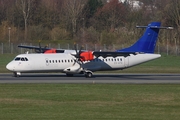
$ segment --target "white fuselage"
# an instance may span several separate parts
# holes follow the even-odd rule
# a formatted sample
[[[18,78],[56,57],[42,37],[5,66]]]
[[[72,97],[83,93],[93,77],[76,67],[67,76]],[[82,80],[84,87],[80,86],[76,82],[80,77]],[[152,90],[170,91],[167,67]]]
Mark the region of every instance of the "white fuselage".
[[[77,61],[76,63],[76,59],[73,55],[65,53],[57,53],[55,54],[21,54],[15,57],[15,59],[10,62],[6,67],[9,70],[13,72],[22,72],[20,73],[27,72],[56,72],[73,73],[78,73],[82,71],[82,68],[88,70],[93,71],[112,70],[124,69],[130,67],[161,57],[161,55],[159,54],[138,54],[136,55],[130,54],[130,56],[124,57],[125,56],[111,57],[105,57],[107,58],[100,57],[93,59],[95,60],[87,61],[83,62],[81,66],[80,65]]]

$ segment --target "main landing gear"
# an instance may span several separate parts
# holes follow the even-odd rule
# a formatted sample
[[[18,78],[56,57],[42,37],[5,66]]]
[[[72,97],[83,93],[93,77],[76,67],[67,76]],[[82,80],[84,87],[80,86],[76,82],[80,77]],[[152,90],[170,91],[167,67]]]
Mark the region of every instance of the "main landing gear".
[[[86,78],[91,78],[93,75],[94,74],[90,71],[85,71],[84,73]]]
[[[85,72],[85,77],[87,78],[91,78],[93,76],[91,72],[87,72],[86,74]]]
[[[79,73],[80,74],[84,74],[86,78],[91,78],[93,76],[93,72],[88,70],[86,70]],[[73,77],[75,75],[71,73],[66,73],[66,76],[69,77]]]

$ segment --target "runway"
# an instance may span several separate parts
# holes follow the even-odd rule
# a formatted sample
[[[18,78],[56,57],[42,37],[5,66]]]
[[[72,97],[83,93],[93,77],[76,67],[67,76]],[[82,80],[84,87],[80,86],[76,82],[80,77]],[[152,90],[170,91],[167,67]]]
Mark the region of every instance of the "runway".
[[[68,77],[64,74],[60,73],[23,73],[22,76],[18,77],[13,77],[12,73],[7,73],[5,74],[0,74],[0,83],[11,83],[9,84],[16,83],[58,83],[77,84],[101,84],[99,83],[106,84],[180,84],[180,74],[140,74],[135,74],[113,73],[95,73],[93,77],[91,78],[85,78],[84,75],[76,75],[73,77]]]

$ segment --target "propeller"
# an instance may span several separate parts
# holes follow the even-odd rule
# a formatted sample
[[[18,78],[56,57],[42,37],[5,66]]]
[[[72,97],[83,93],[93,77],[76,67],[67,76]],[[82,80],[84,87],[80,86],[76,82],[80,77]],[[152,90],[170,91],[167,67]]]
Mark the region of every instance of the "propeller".
[[[37,53],[44,53],[47,47],[47,45],[43,48],[41,47],[41,43],[40,42],[42,41],[39,41],[39,49],[36,50]]]
[[[80,47],[79,52],[77,49],[77,44],[74,44],[74,48],[76,52],[76,53],[75,57],[80,60],[80,58],[83,58],[80,56],[82,52],[83,46]]]
[[[78,51],[77,49],[77,45],[78,44],[74,43],[74,48],[76,53],[77,54],[73,55],[76,59],[76,62],[81,65],[84,63],[81,61],[82,56],[81,55],[83,47],[82,45]]]

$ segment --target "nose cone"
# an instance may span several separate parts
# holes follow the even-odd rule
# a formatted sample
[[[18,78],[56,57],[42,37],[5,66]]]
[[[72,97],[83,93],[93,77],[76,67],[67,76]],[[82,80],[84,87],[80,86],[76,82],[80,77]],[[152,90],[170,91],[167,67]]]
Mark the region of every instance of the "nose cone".
[[[10,70],[8,71],[13,71],[13,67],[11,63],[11,62],[6,65],[6,69]]]

